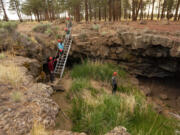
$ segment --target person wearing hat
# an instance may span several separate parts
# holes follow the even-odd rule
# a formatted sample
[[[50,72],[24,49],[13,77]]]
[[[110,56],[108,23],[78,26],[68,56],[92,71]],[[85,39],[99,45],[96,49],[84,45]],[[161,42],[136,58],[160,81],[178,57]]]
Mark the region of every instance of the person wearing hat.
[[[65,30],[66,34],[65,38],[68,39],[70,38],[71,31],[69,31],[71,30],[67,28],[63,29]]]
[[[71,29],[72,25],[72,22],[69,16],[68,18],[67,16],[66,21],[67,19],[66,23],[66,27],[69,29]]]
[[[63,54],[63,50],[61,49],[59,49],[55,58],[57,59],[61,57]]]
[[[63,44],[62,40],[58,39],[58,45],[57,46],[59,51],[61,49],[63,52],[64,46],[64,42]]]
[[[53,83],[54,79],[54,61],[52,57],[49,57],[48,68],[49,70],[51,83]]]
[[[112,94],[115,94],[117,90],[117,77],[116,79],[117,75],[117,72],[115,72],[113,73],[112,82]]]

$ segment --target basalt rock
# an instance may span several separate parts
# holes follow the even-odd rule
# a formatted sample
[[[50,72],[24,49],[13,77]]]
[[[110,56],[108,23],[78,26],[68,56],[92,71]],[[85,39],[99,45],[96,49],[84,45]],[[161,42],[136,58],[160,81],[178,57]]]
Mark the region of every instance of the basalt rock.
[[[87,38],[86,42],[82,42],[79,38],[79,36],[74,36],[74,40],[71,51],[70,56],[75,58],[80,57],[78,58],[84,57],[102,60],[105,61],[112,61],[122,65],[133,74],[138,75],[149,77],[160,77],[173,76],[178,74],[180,70],[179,66],[180,62],[180,42],[177,36],[172,36],[174,37],[169,38],[166,33],[159,33],[155,31],[147,30],[137,30],[126,28],[120,28],[117,32],[113,34],[109,34],[101,36],[100,34],[92,35],[94,34],[87,34]],[[172,35],[169,32],[168,35]]]

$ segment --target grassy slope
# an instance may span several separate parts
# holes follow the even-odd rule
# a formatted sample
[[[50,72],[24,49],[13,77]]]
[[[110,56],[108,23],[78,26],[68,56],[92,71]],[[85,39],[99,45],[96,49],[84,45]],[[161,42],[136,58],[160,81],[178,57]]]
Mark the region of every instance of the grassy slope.
[[[90,62],[86,62],[81,65],[75,65],[71,73],[71,77],[73,78],[73,81],[70,93],[66,95],[73,103],[72,108],[71,117],[73,121],[73,131],[84,132],[95,135],[103,134],[107,132],[115,127],[119,125],[125,126],[132,135],[174,135],[177,128],[177,122],[173,119],[167,118],[163,116],[158,114],[153,110],[151,106],[147,104],[146,99],[140,91],[132,85],[130,83],[128,80],[127,73],[120,68],[109,64],[103,64],[98,62],[94,63]],[[111,95],[106,92],[102,89],[97,89],[91,85],[91,79],[103,82],[110,83],[113,71],[117,71],[119,75],[118,77],[120,78],[118,90],[119,92],[115,95]],[[127,83],[121,83],[125,81]]]

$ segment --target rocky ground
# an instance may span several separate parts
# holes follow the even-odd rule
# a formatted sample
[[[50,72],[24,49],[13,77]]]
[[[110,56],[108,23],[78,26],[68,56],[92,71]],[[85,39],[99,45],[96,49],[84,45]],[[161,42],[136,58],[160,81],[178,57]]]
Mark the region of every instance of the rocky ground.
[[[21,78],[23,79],[22,83],[18,89],[11,86],[12,85],[0,83],[0,94],[1,92],[0,99],[0,134],[3,135],[16,135],[25,134],[29,133],[34,123],[35,122],[39,122],[43,123],[46,127],[50,127],[55,125],[55,121],[57,113],[58,113],[59,109],[58,105],[49,97],[53,94],[53,90],[50,86],[40,83],[35,83],[32,75],[30,75],[28,70],[25,66],[24,68],[24,63],[32,63],[37,62],[36,60],[22,57],[13,57],[12,59],[6,58],[7,59],[2,59],[0,63],[3,63],[4,60],[6,64],[7,64],[11,62],[14,62],[16,66],[20,69],[24,76]],[[19,98],[14,101],[11,94],[17,92],[22,93],[16,98]]]
[[[8,67],[8,64],[13,62],[22,73],[22,76],[16,76],[22,79],[22,81],[18,88],[11,85],[7,83],[0,83],[0,93],[1,91],[0,100],[0,135],[26,135],[32,132],[32,128],[37,128],[36,126],[34,127],[35,123],[40,123],[47,128],[51,128],[55,126],[56,119],[58,112],[59,114],[60,109],[58,105],[51,97],[54,92],[51,85],[40,83],[36,83],[33,76],[37,76],[38,70],[40,66],[37,60],[23,57],[19,56],[7,57],[0,59],[0,63]],[[48,131],[43,131],[48,135],[86,135],[83,133],[74,133],[70,131],[60,130],[52,130]],[[111,131],[109,135],[116,133],[122,133],[122,135],[126,135],[124,129],[116,128],[115,131]],[[16,97],[12,97],[13,93],[22,93]],[[31,69],[31,67],[32,66],[35,68]],[[38,128],[34,130],[39,130]]]

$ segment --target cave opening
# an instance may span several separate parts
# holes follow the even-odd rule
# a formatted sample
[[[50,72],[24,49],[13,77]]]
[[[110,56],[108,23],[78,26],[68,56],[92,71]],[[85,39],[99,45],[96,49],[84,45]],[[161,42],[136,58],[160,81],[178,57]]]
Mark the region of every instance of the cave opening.
[[[161,99],[163,100],[163,103],[166,107],[173,108],[175,111],[180,112],[180,107],[178,101],[180,98],[180,76],[178,75],[173,75],[175,76],[159,78],[160,77],[154,77],[150,78],[142,76],[137,76],[137,78],[139,81],[139,85],[140,87],[149,88],[149,89],[151,93],[152,100]],[[161,98],[165,97],[164,98],[164,99]]]

